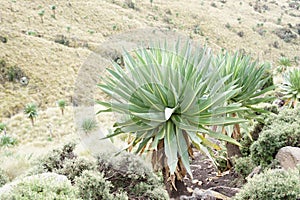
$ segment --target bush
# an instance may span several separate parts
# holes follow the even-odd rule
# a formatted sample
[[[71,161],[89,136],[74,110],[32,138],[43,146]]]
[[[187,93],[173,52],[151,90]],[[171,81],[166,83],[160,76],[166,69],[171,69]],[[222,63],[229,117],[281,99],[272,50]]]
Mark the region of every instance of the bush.
[[[79,158],[72,159],[68,159],[64,161],[63,166],[61,169],[56,170],[55,169],[56,173],[61,174],[67,176],[69,180],[71,180],[72,183],[74,183],[75,177],[79,177],[85,169],[86,170],[91,170],[95,168],[95,164],[92,162],[86,159],[78,157]]]
[[[17,199],[28,200],[36,199],[37,200],[53,200],[78,199],[78,193],[75,187],[73,187],[69,181],[62,180],[58,181],[54,177],[50,177],[46,179],[44,179],[38,176],[30,177],[30,179],[25,179],[19,182],[17,185],[13,186],[12,190],[1,195],[0,199],[13,200]]]
[[[272,162],[276,155],[279,149],[285,146],[289,146],[300,147],[300,110],[288,110],[281,111],[277,116],[270,116],[266,121],[264,129],[259,136],[258,140],[253,143],[250,148],[251,153],[251,157],[254,163],[258,165],[266,166]]]
[[[5,172],[1,169],[0,170],[0,187],[1,187],[6,184],[9,180],[9,179]]]
[[[240,157],[235,159],[235,163],[234,168],[235,166],[235,171],[239,174],[244,178],[245,178],[252,172],[255,167],[255,165],[250,157]]]
[[[84,158],[76,156],[73,151],[75,147],[75,143],[69,143],[65,145],[64,145],[62,149],[55,149],[38,161],[38,165],[32,170],[35,173],[53,172],[64,175],[73,183],[74,183],[75,177],[76,177],[80,176],[83,171],[86,170],[91,170],[96,168],[95,163]]]
[[[97,166],[99,171],[103,172],[108,179],[112,183],[114,187],[112,191],[125,190],[129,197],[137,197],[140,199],[168,199],[167,193],[158,177],[157,177],[145,163],[146,162],[135,155],[129,153],[123,152],[119,156],[115,157],[111,157],[108,155],[100,155],[97,160]]]
[[[109,180],[108,182],[102,173],[94,171],[84,171],[81,176],[76,178],[75,180],[75,184],[77,187],[79,191],[79,195],[82,199],[89,200],[95,200],[102,199],[111,200],[115,199],[113,193],[112,195],[110,191],[113,186]]]
[[[0,147],[8,147],[13,146],[17,144],[17,140],[11,136],[7,134],[5,135],[1,135],[0,138]]]
[[[269,170],[264,173],[257,175],[250,179],[247,184],[245,184],[241,191],[235,196],[234,200],[284,200],[294,200],[300,197],[300,182],[299,175],[300,175],[298,170],[290,171],[289,172],[281,170]]]

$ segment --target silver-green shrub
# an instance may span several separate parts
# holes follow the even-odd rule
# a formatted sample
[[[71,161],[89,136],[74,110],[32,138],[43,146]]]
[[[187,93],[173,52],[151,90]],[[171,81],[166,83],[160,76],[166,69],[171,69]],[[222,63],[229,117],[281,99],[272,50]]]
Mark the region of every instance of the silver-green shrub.
[[[248,183],[244,185],[241,191],[235,196],[234,200],[295,200],[300,198],[300,181],[299,177],[300,175],[298,170],[291,171],[287,171],[276,169],[278,170],[268,170],[262,174],[256,175],[252,178],[248,180]]]
[[[59,200],[74,199],[79,200],[78,195],[76,188],[71,185],[70,181],[66,181],[64,180],[58,181],[53,177],[44,179],[37,176],[32,178],[23,180],[13,187],[11,191],[3,194],[0,197],[0,199],[11,200],[55,200]]]
[[[255,167],[255,165],[250,157],[249,156],[247,157],[243,157],[237,158],[233,161],[235,162],[234,167],[235,171],[239,174],[244,178],[245,178],[252,172]]]
[[[75,185],[78,189],[79,191],[79,195],[82,199],[89,200],[96,200],[100,199],[111,200],[115,199],[114,195],[112,193],[111,195],[111,190],[113,187],[112,183],[106,179],[102,173],[95,171],[86,171],[88,170],[84,171],[83,172],[81,176],[76,178],[75,181]]]
[[[300,109],[287,109],[282,111],[277,115],[272,115],[266,119],[264,129],[260,134],[258,140],[253,143],[250,148],[251,153],[251,157],[254,163],[258,165],[266,166],[272,163],[279,149],[285,146],[289,146],[300,147]]]

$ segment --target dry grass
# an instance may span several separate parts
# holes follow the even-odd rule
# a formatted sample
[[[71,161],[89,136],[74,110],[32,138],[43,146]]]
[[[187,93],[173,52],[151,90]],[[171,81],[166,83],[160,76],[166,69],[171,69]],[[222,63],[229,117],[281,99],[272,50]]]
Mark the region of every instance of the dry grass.
[[[255,0],[238,1],[228,0],[225,4],[214,0],[215,6],[208,0],[184,0],[180,1],[168,0],[155,0],[152,7],[149,0],[136,0],[136,10],[124,6],[125,0],[79,1],[80,0],[56,1],[56,19],[51,18],[53,1],[47,0],[40,1],[18,0],[14,1],[0,1],[0,36],[7,37],[8,43],[0,43],[0,59],[5,59],[9,65],[17,65],[26,73],[30,80],[28,85],[24,87],[17,83],[6,83],[0,85],[0,122],[6,123],[10,134],[14,134],[20,142],[16,148],[12,148],[9,156],[2,156],[6,153],[1,150],[1,166],[8,170],[11,178],[23,172],[31,163],[25,158],[34,153],[44,153],[52,147],[74,138],[85,138],[88,144],[93,144],[93,149],[79,151],[84,155],[88,155],[98,147],[97,133],[88,137],[76,133],[77,129],[73,119],[74,110],[71,106],[73,99],[75,82],[80,68],[94,50],[100,47],[102,42],[109,41],[111,36],[140,28],[155,27],[180,33],[207,44],[217,52],[223,48],[230,50],[237,50],[242,49],[260,59],[270,61],[276,67],[278,59],[283,55],[292,59],[300,53],[299,37],[291,43],[287,43],[280,39],[273,33],[276,28],[288,27],[288,23],[294,26],[299,19],[288,14],[295,11],[288,7],[288,1],[274,1],[278,4],[260,1],[261,6],[265,4],[270,9],[260,13],[254,10]],[[23,113],[24,105],[35,101],[39,109],[39,115],[36,119],[36,125],[32,127],[30,121]],[[104,133],[112,126],[115,116],[111,115],[98,115],[97,120]],[[57,99],[64,99],[69,104],[63,117],[56,104]],[[65,46],[54,42],[57,35],[63,35],[70,39],[70,46]],[[91,97],[106,98],[94,87],[95,94]],[[258,24],[263,24],[262,28],[265,32],[264,36],[258,34]],[[52,141],[48,140],[50,132],[48,124],[51,124],[53,134]],[[41,9],[45,11],[43,22],[38,14]],[[95,79],[86,83],[86,78],[83,82],[83,88],[90,83],[94,84]],[[28,35],[29,31],[36,32],[36,36]],[[240,31],[245,32],[243,37],[237,36]],[[278,42],[279,48],[273,48],[274,42]],[[96,74],[107,66],[100,66]],[[139,38],[147,38],[147,35],[143,35]],[[280,17],[282,24],[277,24]]]

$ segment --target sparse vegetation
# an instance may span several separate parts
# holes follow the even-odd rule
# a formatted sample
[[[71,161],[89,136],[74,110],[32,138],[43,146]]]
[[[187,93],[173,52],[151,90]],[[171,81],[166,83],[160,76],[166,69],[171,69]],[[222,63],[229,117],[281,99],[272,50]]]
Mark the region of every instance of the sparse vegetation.
[[[6,135],[1,135],[0,138],[0,147],[9,147],[13,146],[17,144],[17,140],[13,137],[8,134],[4,134]]]
[[[82,130],[87,134],[95,130],[96,130],[97,126],[98,128],[97,122],[96,120],[92,118],[87,118],[89,119],[84,119],[81,125]]]
[[[58,99],[57,104],[61,111],[62,115],[64,115],[64,111],[66,106],[66,101],[62,99],[60,100],[59,101]]]
[[[44,17],[45,11],[44,10],[40,10],[38,13],[38,14],[40,17],[42,23],[44,23]]]
[[[26,105],[24,111],[25,115],[27,115],[27,116],[31,121],[33,127],[34,125],[34,120],[37,116],[38,115],[37,110],[37,108],[35,104],[34,103],[30,103]]]
[[[51,15],[55,20],[56,18],[56,6],[55,5],[51,5],[50,7],[51,9],[53,14]]]

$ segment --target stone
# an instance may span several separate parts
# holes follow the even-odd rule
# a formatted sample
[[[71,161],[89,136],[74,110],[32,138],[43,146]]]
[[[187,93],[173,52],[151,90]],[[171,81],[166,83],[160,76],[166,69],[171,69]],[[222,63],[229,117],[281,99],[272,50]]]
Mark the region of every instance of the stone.
[[[296,147],[287,146],[282,148],[278,151],[278,152],[275,158],[278,160],[282,168],[286,170],[291,169],[297,168],[296,167],[299,163],[300,165],[300,148]]]
[[[209,190],[204,190],[197,188],[196,187],[193,193],[192,198],[193,196],[195,200],[229,200],[230,198],[218,192],[208,189]]]
[[[255,167],[252,171],[246,178],[246,180],[253,177],[254,175],[259,174],[262,170],[261,166],[256,166],[258,167]]]

